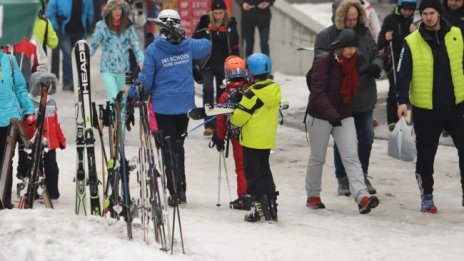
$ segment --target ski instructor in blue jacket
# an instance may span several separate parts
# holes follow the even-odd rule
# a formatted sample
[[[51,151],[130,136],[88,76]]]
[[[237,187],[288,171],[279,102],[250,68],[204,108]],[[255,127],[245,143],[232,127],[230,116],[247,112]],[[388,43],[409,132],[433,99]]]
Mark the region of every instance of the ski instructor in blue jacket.
[[[175,192],[172,177],[172,168],[169,154],[163,145],[163,158],[166,170],[167,183],[170,194],[168,204],[173,206],[179,203],[186,203],[186,184],[184,160],[185,160],[182,134],[186,132],[189,119],[187,115],[188,110],[195,107],[194,96],[194,82],[192,74],[192,59],[199,59],[206,58],[210,52],[211,44],[210,40],[204,39],[185,39],[183,33],[179,28],[181,19],[177,11],[170,9],[162,10],[157,18],[163,25],[160,29],[160,34],[145,52],[145,58],[141,75],[145,94],[151,94],[151,99],[158,127],[164,137],[170,136],[173,153],[174,170],[177,194]]]

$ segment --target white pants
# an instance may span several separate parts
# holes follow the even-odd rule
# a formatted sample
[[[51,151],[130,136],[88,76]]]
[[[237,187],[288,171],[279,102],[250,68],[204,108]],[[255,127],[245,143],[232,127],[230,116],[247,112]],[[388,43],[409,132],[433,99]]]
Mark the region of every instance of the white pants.
[[[309,116],[306,124],[308,128],[310,144],[310,155],[308,163],[306,179],[306,192],[308,197],[319,197],[321,190],[321,182],[323,166],[325,162],[327,149],[329,140],[331,134],[338,147],[342,161],[346,171],[352,193],[356,202],[358,202],[365,196],[369,196],[364,180],[364,176],[358,155],[356,131],[353,117],[346,118],[342,120],[342,126],[337,127],[333,127],[328,121],[319,119]]]

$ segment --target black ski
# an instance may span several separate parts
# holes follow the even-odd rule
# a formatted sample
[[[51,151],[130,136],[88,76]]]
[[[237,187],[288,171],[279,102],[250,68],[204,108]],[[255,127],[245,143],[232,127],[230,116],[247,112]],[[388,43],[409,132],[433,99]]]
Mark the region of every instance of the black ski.
[[[112,186],[114,199],[115,202],[117,197],[118,205],[114,206],[114,208],[122,205],[122,209],[119,207],[117,212],[125,214],[125,219],[127,226],[127,230],[128,238],[132,240],[132,223],[133,219],[132,214],[132,203],[130,197],[128,170],[125,155],[123,131],[124,126],[121,118],[123,107],[123,93],[122,91],[118,93],[115,103],[114,101],[114,107],[116,126],[116,137],[117,137],[115,154],[119,154],[120,160],[119,174],[120,174],[122,190],[122,202],[119,202],[120,200],[119,193],[115,193],[115,191],[118,191],[119,184],[118,177],[115,176],[113,179],[114,185]]]
[[[46,113],[46,108],[48,93],[48,86],[41,84],[41,96],[37,116],[36,127],[32,142],[31,153],[29,153],[28,158],[30,163],[27,177],[23,181],[24,185],[23,186],[27,188],[26,191],[22,191],[20,194],[20,198],[18,208],[22,209],[25,208],[33,208],[33,205],[39,186],[44,189],[42,194],[44,202],[47,208],[53,208],[53,207],[44,183],[44,178],[42,169],[43,165],[42,161],[45,148],[44,140],[43,136]]]
[[[95,141],[93,130],[92,121],[91,95],[90,76],[90,54],[88,44],[83,40],[79,40],[75,45],[72,54],[74,69],[74,79],[76,91],[79,98],[77,102],[81,108],[77,110],[77,114],[82,114],[77,116],[78,120],[81,116],[83,120],[83,137],[86,155],[88,176],[88,180],[90,199],[90,214],[100,216],[102,215],[98,185],[99,181],[97,176],[97,172],[94,147]],[[76,213],[78,208],[81,208],[79,204],[84,204],[81,189],[83,179],[82,178],[82,168],[78,165],[83,162],[79,157],[83,155],[80,147],[77,154],[78,162],[76,177]],[[76,122],[77,128],[82,127],[77,125],[82,123],[77,120]],[[83,139],[78,137],[80,144]],[[77,136],[80,136],[79,129],[78,130]]]

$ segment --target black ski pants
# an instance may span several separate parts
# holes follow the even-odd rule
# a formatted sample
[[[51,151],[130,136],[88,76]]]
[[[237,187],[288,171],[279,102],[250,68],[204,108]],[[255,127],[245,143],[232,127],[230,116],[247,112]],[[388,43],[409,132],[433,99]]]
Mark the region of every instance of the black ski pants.
[[[44,171],[45,179],[45,184],[48,192],[51,199],[58,199],[60,195],[58,187],[59,171],[58,165],[56,159],[56,148],[44,153],[42,162]],[[25,177],[28,173],[29,168],[28,168],[27,155],[24,151],[20,149],[18,155],[18,163],[17,170],[18,176]],[[21,148],[21,141],[20,146]]]
[[[247,192],[252,196],[258,199],[265,195],[269,198],[275,198],[275,194],[276,188],[273,178],[269,163],[270,149],[256,149],[250,148],[243,146],[243,167],[247,182]]]
[[[165,169],[167,185],[170,195],[174,195],[174,180],[175,182],[177,191],[186,191],[185,161],[184,139],[183,135],[187,130],[189,119],[186,114],[174,115],[168,115],[156,113],[155,114],[159,132],[160,130],[164,138],[169,136],[171,142],[172,154],[167,149],[166,144],[163,144],[162,148],[163,158]]]
[[[442,130],[446,130],[450,135],[458,151],[459,161],[459,166],[461,178],[461,186],[464,194],[464,101],[458,105],[452,108],[428,110],[415,107],[412,108],[412,115],[416,140],[417,155],[416,168],[416,175],[420,189],[422,194],[432,194],[434,182],[433,176],[434,170],[433,165],[439,142],[439,140]]]

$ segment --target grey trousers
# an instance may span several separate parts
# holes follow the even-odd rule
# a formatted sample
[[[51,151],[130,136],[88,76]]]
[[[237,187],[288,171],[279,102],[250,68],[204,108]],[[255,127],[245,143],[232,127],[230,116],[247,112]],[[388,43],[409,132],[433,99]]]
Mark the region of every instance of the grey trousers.
[[[319,197],[321,190],[321,183],[323,167],[326,157],[326,153],[331,134],[338,147],[343,164],[346,170],[348,179],[350,184],[350,188],[356,202],[358,202],[365,196],[369,196],[364,180],[364,176],[358,155],[356,131],[353,117],[346,118],[342,120],[342,126],[337,127],[333,127],[328,121],[319,119],[309,116],[306,124],[308,128],[310,145],[310,156],[308,162],[306,181],[306,192],[308,197]]]

